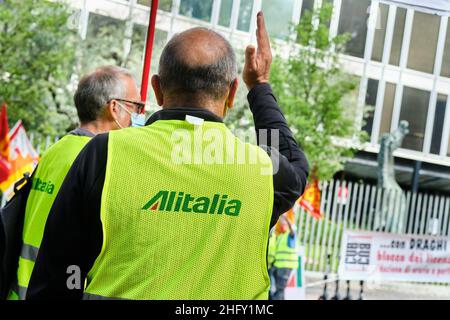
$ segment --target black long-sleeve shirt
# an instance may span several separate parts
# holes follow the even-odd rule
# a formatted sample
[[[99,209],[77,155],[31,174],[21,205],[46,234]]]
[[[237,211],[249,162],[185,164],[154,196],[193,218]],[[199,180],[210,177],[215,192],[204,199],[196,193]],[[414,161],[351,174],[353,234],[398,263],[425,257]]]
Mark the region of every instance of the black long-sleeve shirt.
[[[73,264],[80,267],[82,279],[84,279],[100,253],[103,239],[100,212],[102,192],[106,171],[108,140],[108,134],[101,134],[92,139],[80,153],[65,179],[50,212],[46,225],[42,242],[27,292],[27,299],[82,299],[83,288],[69,290],[66,283],[69,276],[66,269]],[[272,92],[269,84],[259,84],[248,93],[248,100],[254,119],[256,130],[268,129],[270,142],[270,129],[279,129],[279,146],[268,146],[267,151],[272,155],[272,161],[279,161],[273,165],[277,170],[273,177],[274,189],[274,200],[271,227],[275,224],[279,216],[291,208],[305,188],[308,174],[308,165],[305,155],[298,146],[292,134]],[[157,111],[147,122],[147,126],[158,120],[184,120],[187,114],[209,121],[222,122],[221,118],[204,109],[180,108],[173,108]]]

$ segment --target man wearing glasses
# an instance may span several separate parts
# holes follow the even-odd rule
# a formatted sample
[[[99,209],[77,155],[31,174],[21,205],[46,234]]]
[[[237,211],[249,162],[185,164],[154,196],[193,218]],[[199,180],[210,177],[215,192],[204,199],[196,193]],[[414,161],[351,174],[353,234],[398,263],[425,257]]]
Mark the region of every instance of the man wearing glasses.
[[[141,127],[145,125],[145,117],[143,113],[145,107],[145,103],[133,101],[122,99],[117,98],[109,101],[109,103],[116,101],[117,105],[120,107],[130,115],[130,124],[127,126],[136,127]],[[119,128],[123,129],[123,127],[117,120],[115,121]],[[128,111],[128,107],[132,108],[133,112]]]
[[[42,239],[47,217],[64,179],[77,156],[83,148],[95,135],[130,126],[142,126],[145,121],[142,111],[145,103],[140,102],[139,92],[132,74],[128,70],[113,66],[105,66],[98,69],[82,78],[74,96],[74,100],[80,122],[80,126],[65,136],[51,147],[43,156],[33,175],[31,190],[27,200],[23,233],[23,242],[22,249],[18,264],[17,281],[11,289],[9,299],[25,299],[27,289]]]

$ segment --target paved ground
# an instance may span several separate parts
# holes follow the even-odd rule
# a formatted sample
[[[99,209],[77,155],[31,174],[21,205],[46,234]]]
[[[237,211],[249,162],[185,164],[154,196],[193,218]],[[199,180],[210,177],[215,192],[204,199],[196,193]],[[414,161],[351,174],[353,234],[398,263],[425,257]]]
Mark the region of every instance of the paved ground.
[[[367,300],[450,300],[450,286],[405,283],[397,282],[391,282],[389,283],[365,283],[364,292],[364,299]],[[317,275],[307,275],[305,280],[306,284],[306,300],[316,300],[323,294],[323,276],[319,274]],[[360,286],[358,282],[351,282],[351,295],[353,299],[357,299],[359,296],[359,292]],[[328,293],[329,297],[334,296],[335,290],[335,282],[333,282],[328,284]],[[345,295],[347,286],[346,283],[340,283],[340,295],[342,299]]]

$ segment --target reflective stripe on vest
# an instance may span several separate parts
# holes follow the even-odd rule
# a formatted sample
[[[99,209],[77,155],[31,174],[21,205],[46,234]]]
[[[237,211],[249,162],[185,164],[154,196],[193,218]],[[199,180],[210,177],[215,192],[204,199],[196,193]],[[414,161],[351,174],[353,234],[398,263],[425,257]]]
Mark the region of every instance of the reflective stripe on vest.
[[[27,201],[23,232],[23,244],[19,261],[18,274],[18,294],[20,299],[23,299],[25,295],[20,293],[26,292],[42,239],[45,225],[49,212],[63,181],[76,157],[82,149],[89,141],[89,137],[71,135],[67,135],[52,146],[48,150],[43,156],[36,170],[32,183],[32,187]]]
[[[21,258],[35,262],[37,258],[39,248],[27,244],[23,244],[22,246],[21,253]]]
[[[8,300],[25,300],[26,296],[27,289],[28,288],[19,286],[17,282],[15,282],[15,283],[12,287],[10,293],[8,297]]]
[[[279,234],[277,238],[277,246],[275,258],[274,267],[279,268],[285,268],[294,269],[298,268],[298,257],[295,246],[294,248],[289,248],[289,232],[284,232],[286,233]]]
[[[126,300],[128,299],[118,298],[114,298],[106,297],[98,295],[90,294],[85,292],[83,295],[83,300]]]
[[[202,126],[195,126],[184,121],[174,120],[160,120],[147,127],[127,129],[111,132],[108,141],[108,156],[105,180],[102,193],[101,218],[103,229],[103,244],[101,252],[88,274],[86,292],[97,296],[133,299],[268,299],[269,281],[266,259],[270,220],[273,207],[273,176],[262,173],[272,171],[271,160],[265,151],[258,147],[239,141],[224,124],[205,121]],[[221,149],[214,148],[211,142],[221,140],[231,149],[225,149],[224,144],[220,145]],[[248,158],[239,164],[239,154],[233,150],[243,150]],[[229,162],[219,164],[209,162],[221,155]],[[211,152],[213,148],[216,152],[209,158],[194,158]],[[250,163],[251,157],[259,160],[254,164]],[[192,156],[191,151],[197,151],[197,155]]]

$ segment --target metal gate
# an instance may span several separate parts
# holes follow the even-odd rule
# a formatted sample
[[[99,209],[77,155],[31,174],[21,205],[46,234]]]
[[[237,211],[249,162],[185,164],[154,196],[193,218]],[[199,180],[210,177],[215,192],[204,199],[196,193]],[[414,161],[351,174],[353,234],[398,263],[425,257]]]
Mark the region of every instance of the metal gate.
[[[383,212],[382,208],[387,208],[386,212],[396,211],[398,207],[398,201],[392,201],[394,193],[384,191],[373,185],[363,184],[344,181],[333,180],[321,184],[321,210],[324,215],[322,219],[318,221],[300,207],[296,207],[299,211],[297,225],[300,245],[304,247],[305,261],[305,268],[307,272],[327,272],[336,273],[338,268],[341,239],[344,230],[384,231],[380,222],[379,212]],[[450,197],[423,193],[416,193],[406,192],[406,205],[405,214],[403,218],[401,231],[395,233],[404,234],[450,236]]]

